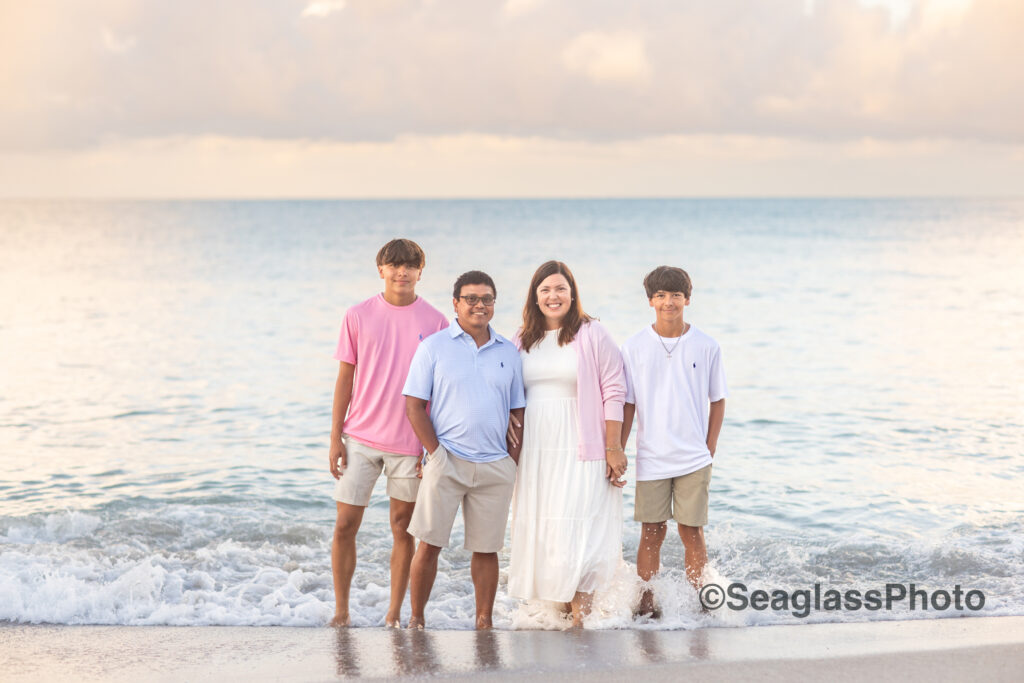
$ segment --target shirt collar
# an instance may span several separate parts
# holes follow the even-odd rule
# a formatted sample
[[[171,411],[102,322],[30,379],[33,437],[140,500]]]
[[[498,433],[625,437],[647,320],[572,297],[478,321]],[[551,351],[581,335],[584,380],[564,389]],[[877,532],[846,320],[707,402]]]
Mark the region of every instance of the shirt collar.
[[[448,328],[449,333],[451,338],[456,338],[462,335],[470,336],[460,325],[458,322],[458,318],[456,316],[452,321]],[[489,340],[484,344],[484,348],[492,343],[502,343],[502,338],[496,334],[492,326],[488,325]]]

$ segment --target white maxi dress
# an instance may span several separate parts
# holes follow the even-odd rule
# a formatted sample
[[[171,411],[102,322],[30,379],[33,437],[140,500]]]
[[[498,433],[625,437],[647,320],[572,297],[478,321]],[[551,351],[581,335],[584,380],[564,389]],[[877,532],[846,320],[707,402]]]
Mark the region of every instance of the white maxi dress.
[[[622,491],[611,485],[605,476],[606,460],[584,461],[579,460],[577,393],[577,358],[575,345],[558,346],[557,331],[550,331],[529,353],[521,352],[526,398],[523,441],[512,508],[513,512],[508,592],[514,598],[569,602],[577,592],[595,592],[608,585],[621,561],[622,549]]]

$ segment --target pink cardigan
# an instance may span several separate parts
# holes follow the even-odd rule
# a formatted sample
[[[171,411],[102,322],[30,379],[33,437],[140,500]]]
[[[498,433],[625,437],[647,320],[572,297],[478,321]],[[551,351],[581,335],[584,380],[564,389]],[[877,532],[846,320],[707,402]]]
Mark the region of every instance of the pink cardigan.
[[[579,459],[584,461],[605,460],[605,420],[622,421],[626,386],[623,362],[618,347],[605,327],[596,321],[582,324],[572,344],[576,347],[577,357],[577,426],[579,437]],[[521,352],[520,329],[514,336],[514,343]]]

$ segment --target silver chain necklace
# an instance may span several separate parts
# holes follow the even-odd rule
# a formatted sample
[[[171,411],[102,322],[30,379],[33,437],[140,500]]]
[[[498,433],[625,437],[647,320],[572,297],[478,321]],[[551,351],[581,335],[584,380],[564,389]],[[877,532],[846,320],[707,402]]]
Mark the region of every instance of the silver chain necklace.
[[[666,352],[667,358],[671,359],[672,354],[678,346],[681,341],[682,337],[685,333],[687,331],[685,325],[683,331],[681,334],[676,340],[671,349],[665,344],[662,337],[655,327],[654,330],[659,341],[662,346]]]

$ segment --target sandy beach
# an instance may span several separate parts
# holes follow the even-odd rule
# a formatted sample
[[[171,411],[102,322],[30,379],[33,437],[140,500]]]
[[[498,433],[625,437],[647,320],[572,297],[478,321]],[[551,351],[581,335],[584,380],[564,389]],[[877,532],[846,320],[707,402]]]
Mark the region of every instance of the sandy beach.
[[[694,676],[703,681],[757,678],[768,680],[813,680],[824,676],[841,681],[913,679],[1017,681],[1024,666],[1024,616],[859,623],[705,629],[692,631],[625,630],[570,632],[530,631],[402,631],[375,629],[336,630],[320,628],[58,626],[6,624],[0,627],[0,667],[6,681],[101,680],[285,680],[461,678],[612,681],[639,675],[650,681]]]

